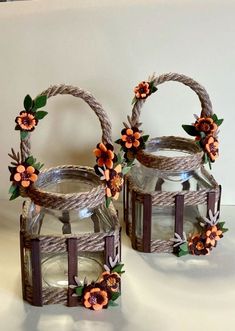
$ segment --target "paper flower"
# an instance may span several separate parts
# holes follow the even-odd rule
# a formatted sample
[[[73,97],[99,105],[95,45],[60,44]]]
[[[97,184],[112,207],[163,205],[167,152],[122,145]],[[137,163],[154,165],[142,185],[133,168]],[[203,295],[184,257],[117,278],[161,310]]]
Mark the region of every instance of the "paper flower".
[[[107,308],[110,297],[110,294],[108,290],[104,288],[101,284],[96,283],[86,286],[84,289],[83,299],[82,302],[85,308],[86,308],[98,311],[104,308]]]
[[[211,244],[209,245],[215,246],[217,241],[221,238],[223,237],[222,231],[215,225],[213,226],[209,226],[207,227],[206,236],[206,244]]]
[[[209,247],[206,243],[206,242],[205,238],[200,235],[196,234],[198,235],[194,235],[190,240],[188,245],[190,253],[193,255],[205,255],[209,254]]]
[[[204,143],[205,145],[205,149],[212,163],[213,162],[214,162],[217,157],[218,159],[218,152],[219,142],[211,135],[206,138]]]
[[[112,272],[106,271],[104,272],[103,272],[100,279],[99,278],[99,283],[105,287],[107,287],[113,292],[118,292],[119,288],[120,281],[120,277],[118,273],[116,272]]]
[[[114,168],[113,167],[113,162],[115,162],[116,158],[116,156],[114,152],[113,151],[114,149],[112,145],[111,144],[107,144],[99,143],[94,151],[93,151],[96,157],[97,164],[99,167],[103,167],[104,166],[110,169]]]
[[[140,141],[141,135],[138,128],[126,128],[122,130],[121,135],[122,133],[121,140],[121,144],[124,148],[129,149],[135,147],[133,148],[138,148],[140,145]]]
[[[207,135],[214,133],[217,129],[218,127],[215,122],[214,122],[212,118],[208,117],[200,117],[202,118],[198,118],[194,125],[197,131],[198,130],[199,132],[203,132]]]
[[[13,167],[10,169],[11,173],[10,180],[12,181],[16,184],[25,188],[27,188],[28,187],[38,179],[38,175],[39,171],[34,168],[33,166],[29,166],[26,164],[20,164],[16,167]]]
[[[150,96],[150,84],[147,82],[143,81],[137,85],[134,89],[135,97],[138,99],[145,99],[149,94]]]
[[[122,168],[121,164],[119,164],[113,169],[106,169],[104,172],[104,174],[107,186],[106,189],[106,194],[108,198],[118,199],[120,191],[121,191],[123,184],[123,179]]]
[[[15,120],[16,124],[17,124],[15,129],[18,130],[20,130],[30,132],[34,130],[38,123],[38,119],[36,119],[35,115],[31,112],[21,111],[19,116],[17,116]]]

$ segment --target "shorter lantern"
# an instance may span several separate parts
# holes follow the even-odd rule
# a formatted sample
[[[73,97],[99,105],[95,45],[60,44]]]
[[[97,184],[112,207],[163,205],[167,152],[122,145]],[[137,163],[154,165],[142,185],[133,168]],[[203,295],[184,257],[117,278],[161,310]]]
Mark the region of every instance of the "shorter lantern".
[[[142,252],[174,252],[181,256],[190,253],[197,255],[206,254],[214,247],[227,229],[223,228],[224,223],[218,221],[220,205],[221,188],[214,179],[205,169],[203,165],[205,161],[211,164],[218,155],[218,142],[217,133],[218,126],[222,123],[213,112],[209,96],[203,87],[193,80],[183,75],[171,73],[151,78],[149,82],[142,82],[135,89],[134,105],[131,118],[128,118],[130,125],[125,124],[125,128],[122,133],[122,138],[118,141],[124,150],[127,163],[132,164],[134,158],[138,159],[125,178],[124,201],[124,216],[127,234],[131,237],[132,247]],[[201,118],[197,117],[195,124],[182,126],[188,133],[195,136],[195,140],[171,136],[158,137],[151,140],[145,144],[147,137],[141,135],[139,119],[140,110],[146,98],[158,89],[156,87],[166,81],[178,81],[188,86],[197,93],[202,105]],[[138,132],[135,137],[134,132]]]
[[[45,105],[47,98],[59,94],[69,94],[83,99],[94,110],[100,121],[102,130],[102,141],[99,145],[104,149],[102,156],[105,158],[107,147],[111,150],[111,124],[104,110],[91,94],[76,87],[62,85],[51,87],[34,100],[27,96],[24,103],[25,108],[16,119],[17,127],[21,134],[21,153],[16,153],[12,150],[11,158],[15,160],[10,168],[12,184],[10,191],[12,200],[20,195],[29,198],[23,205],[23,209],[21,217],[20,234],[21,265],[23,298],[33,305],[38,306],[56,303],[63,303],[69,306],[75,306],[81,303],[87,308],[95,310],[106,308],[111,301],[116,300],[120,293],[120,275],[123,271],[120,263],[121,251],[120,225],[112,203],[108,206],[106,196],[107,186],[100,179],[92,168],[83,166],[58,166],[39,173],[41,166],[30,153],[30,137],[27,128],[31,131],[47,113],[36,109]],[[110,172],[116,157],[114,153],[108,152]]]

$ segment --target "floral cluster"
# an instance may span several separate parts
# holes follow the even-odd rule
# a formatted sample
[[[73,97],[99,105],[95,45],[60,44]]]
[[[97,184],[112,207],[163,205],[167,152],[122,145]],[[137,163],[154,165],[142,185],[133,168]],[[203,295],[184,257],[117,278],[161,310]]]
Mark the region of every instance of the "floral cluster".
[[[22,189],[25,190],[29,188],[33,184],[37,181],[39,172],[43,166],[40,162],[37,163],[35,158],[32,156],[30,156],[26,159],[21,158],[20,154],[11,149],[11,153],[8,154],[13,160],[8,168],[10,172],[10,180],[12,183],[9,190],[10,200],[14,200],[21,195]],[[37,97],[33,100],[28,94],[24,99],[24,108],[15,119],[16,124],[15,129],[20,131],[20,137],[22,142],[27,138],[29,133],[33,131],[37,125],[39,120],[43,119],[48,113],[45,111],[37,111],[46,105],[47,99],[47,95],[42,95]]]
[[[105,182],[106,200],[106,206],[108,207],[112,199],[117,200],[122,189],[123,183],[123,177],[125,170],[122,166],[123,160],[118,156],[114,152],[114,147],[110,144],[99,143],[93,151],[96,157],[96,164],[94,168],[97,175],[99,175],[101,180]]]
[[[219,211],[213,216],[211,209],[209,212],[209,217],[203,217],[204,222],[199,224],[203,227],[202,233],[197,233],[189,237],[189,239],[187,242],[185,232],[182,239],[176,232],[175,238],[171,239],[174,243],[173,247],[178,247],[177,252],[177,256],[182,256],[188,254],[197,255],[208,255],[213,248],[217,246],[217,243],[223,236],[224,231],[225,232],[229,230],[224,227],[225,222],[219,222],[218,219]]]
[[[154,84],[154,80],[149,79],[151,80],[147,82],[145,81],[140,82],[134,89],[134,93],[135,95],[132,102],[133,104],[137,102],[137,101],[141,99],[145,99],[153,93],[157,91],[157,89]]]
[[[148,139],[149,135],[142,136],[142,131],[138,129],[139,128],[133,126],[129,127],[126,124],[126,126],[121,132],[121,138],[116,141],[116,143],[121,145],[121,149],[124,153],[124,159],[128,166],[130,167],[136,157],[137,152],[142,149],[145,149],[145,144]]]
[[[8,168],[10,172],[10,180],[12,183],[9,190],[10,195],[11,193],[10,200],[15,200],[19,195],[20,197],[21,189],[26,189],[30,187],[31,185],[37,181],[39,172],[40,170],[43,166],[43,164],[37,163],[35,158],[32,156],[28,157],[25,161],[21,161],[19,153],[15,153],[15,152],[12,148],[12,154],[8,155],[14,160]]]
[[[116,304],[115,302],[120,295],[120,286],[121,274],[125,272],[123,270],[122,272],[123,264],[117,263],[118,259],[118,255],[113,261],[111,257],[109,259],[111,270],[106,264],[104,267],[106,271],[102,273],[98,281],[87,284],[85,279],[83,285],[76,276],[74,278],[77,285],[69,285],[70,288],[74,289],[74,294],[85,308],[97,311],[103,309],[107,308],[109,306],[115,306]]]
[[[47,101],[47,97],[46,95],[42,95],[37,97],[33,100],[30,96],[31,95],[27,95],[24,100],[24,110],[20,112],[20,113],[15,119],[16,127],[15,125],[15,130],[20,130],[21,138],[23,140],[27,138],[28,134],[28,133],[33,131],[37,125],[39,120],[43,119],[48,113],[44,111],[38,111],[38,109],[43,107],[45,106]]]
[[[215,161],[219,154],[218,128],[222,123],[224,119],[219,119],[215,113],[212,117],[199,117],[195,114],[196,122],[191,125],[182,125],[183,129],[190,135],[195,137],[196,143],[205,151],[204,158],[205,163],[209,162],[209,166],[211,166],[210,163]]]

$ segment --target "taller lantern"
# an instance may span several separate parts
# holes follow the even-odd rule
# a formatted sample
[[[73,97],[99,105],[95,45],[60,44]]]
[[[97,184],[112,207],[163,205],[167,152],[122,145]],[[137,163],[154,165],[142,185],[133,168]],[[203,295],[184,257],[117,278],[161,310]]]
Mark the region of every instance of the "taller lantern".
[[[21,219],[20,242],[23,298],[33,305],[40,306],[53,303],[66,303],[70,306],[78,305],[79,299],[86,308],[97,310],[107,307],[113,289],[116,299],[119,292],[120,279],[117,273],[112,274],[112,269],[116,267],[117,271],[121,270],[119,263],[121,255],[120,228],[117,216],[112,204],[107,209],[106,202],[106,187],[92,168],[83,166],[62,166],[54,167],[39,173],[41,166],[31,154],[30,133],[47,113],[37,109],[45,106],[47,98],[58,95],[70,95],[81,98],[89,105],[98,117],[101,125],[102,133],[102,141],[99,145],[103,148],[103,157],[108,149],[112,151],[111,124],[106,113],[102,107],[90,93],[73,86],[60,85],[50,87],[33,100],[28,95],[23,103],[25,108],[16,119],[16,129],[20,130],[21,138],[21,153],[15,153],[12,149],[13,167],[10,167],[12,184],[10,191],[12,200],[19,195],[30,198],[24,203]],[[112,169],[115,154],[110,152],[108,168]],[[105,286],[112,280],[112,288]]]
[[[126,175],[124,195],[124,216],[127,234],[130,236],[133,248],[143,252],[173,252],[183,255],[189,252],[196,255],[207,254],[215,246],[225,230],[218,219],[220,206],[221,188],[214,179],[206,170],[203,165],[206,162],[210,164],[218,157],[218,126],[223,122],[212,112],[212,106],[209,96],[204,88],[191,78],[180,74],[170,73],[151,78],[148,82],[142,82],[135,89],[135,95],[132,116],[128,118],[129,124],[124,123],[126,128],[122,131],[122,139],[119,140],[125,153],[126,160],[131,164],[134,156],[137,160],[130,172]],[[172,136],[159,137],[151,139],[145,144],[146,136],[141,136],[139,117],[141,109],[147,97],[157,90],[157,86],[168,81],[177,81],[191,88],[199,98],[202,108],[200,117],[196,115],[196,122],[192,125],[182,125],[189,135],[195,136],[195,140]]]

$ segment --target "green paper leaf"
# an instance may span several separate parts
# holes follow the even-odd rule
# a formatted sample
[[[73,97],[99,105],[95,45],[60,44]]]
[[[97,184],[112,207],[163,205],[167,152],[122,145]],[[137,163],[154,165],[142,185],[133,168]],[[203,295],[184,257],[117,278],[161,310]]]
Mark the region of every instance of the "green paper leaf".
[[[219,228],[223,228],[223,227],[225,223],[224,221],[222,222],[218,222],[218,225],[221,227]]]
[[[188,252],[180,250],[178,253],[178,257],[185,256],[183,255],[187,255],[190,253],[187,251]]]
[[[36,119],[39,120],[43,119],[48,113],[49,112],[43,111],[37,111],[35,115]]]
[[[123,168],[122,171],[123,175],[126,175],[131,169],[132,168],[127,166]]]
[[[121,143],[121,139],[119,139],[115,141],[115,143],[120,144]]]
[[[216,121],[214,122],[218,125],[216,126],[219,126],[223,123],[224,119],[219,119]]]
[[[44,165],[44,164],[37,162],[39,163],[34,164],[34,168],[39,171],[41,170],[41,169]],[[35,159],[35,161],[36,161],[36,160]]]
[[[214,113],[212,117],[211,117],[214,122],[215,122],[215,124],[218,119],[217,115],[215,114]]]
[[[117,156],[117,160],[118,164],[121,164],[123,160],[122,161],[122,157],[120,153],[118,153]]]
[[[106,208],[108,208],[110,204],[112,199],[110,197],[106,197]]]
[[[18,186],[17,188],[12,194],[9,200],[11,200],[11,201],[15,199],[20,196],[20,191]]]
[[[36,160],[33,156],[30,156],[25,160],[27,164],[31,166],[34,165],[34,164]]]
[[[120,273],[121,272],[123,267],[124,267],[124,264],[117,264],[112,270],[112,272],[115,272]]]
[[[134,159],[130,161],[128,161],[127,166],[127,167],[131,167],[133,165],[134,161]]]
[[[193,136],[197,136],[199,135],[199,131],[197,131],[195,127],[191,125],[182,125],[182,127],[189,135]]]
[[[145,135],[143,136],[142,137],[143,141],[146,142],[148,140],[149,136],[150,135]]]
[[[132,100],[131,104],[133,105],[137,102],[137,98],[135,96]]]
[[[228,232],[226,231],[230,230],[227,228],[223,228],[221,229],[222,233]]]
[[[33,101],[31,97],[29,96],[31,95],[26,95],[26,96],[24,100],[24,107],[26,111],[28,111],[32,108],[33,104]]]
[[[28,132],[26,131],[20,131],[20,136],[21,140],[25,140],[28,136]]]
[[[9,189],[8,193],[11,194],[13,194],[18,188],[18,186],[14,184],[12,184]]]
[[[188,244],[186,243],[184,243],[179,246],[180,250],[181,251],[189,253],[188,252]]]
[[[116,301],[121,294],[120,292],[112,292],[111,300],[114,301]]]
[[[34,109],[38,109],[43,107],[45,106],[47,101],[47,96],[45,95],[40,96],[36,97],[35,101],[34,102]]]
[[[83,291],[84,287],[82,286],[78,286],[80,287],[76,287],[75,290],[76,293],[79,297],[82,296]]]
[[[150,85],[150,92],[151,94],[157,91],[158,90],[157,87],[155,87],[153,82],[151,82]]]
[[[113,307],[114,307],[118,306],[118,304],[112,300],[110,300],[108,304],[108,306]]]

